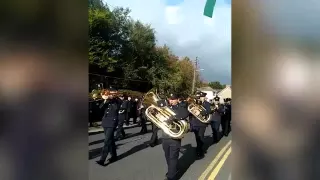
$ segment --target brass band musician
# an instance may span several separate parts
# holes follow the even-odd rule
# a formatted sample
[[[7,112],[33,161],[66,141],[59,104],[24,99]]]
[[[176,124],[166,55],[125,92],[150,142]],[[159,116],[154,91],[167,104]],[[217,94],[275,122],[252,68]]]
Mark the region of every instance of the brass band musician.
[[[162,145],[164,152],[167,164],[168,169],[166,175],[166,180],[175,180],[177,175],[178,169],[178,162],[179,154],[181,146],[181,139],[174,139],[167,135],[167,134],[163,133],[162,139],[163,137]],[[168,99],[169,103],[169,108],[175,112],[176,113],[175,117],[172,117],[168,120],[169,122],[175,120],[184,120],[188,117],[189,113],[185,106],[179,105],[178,98],[175,94],[171,94]],[[167,104],[162,104],[163,106]]]
[[[191,116],[190,118],[191,128],[194,133],[197,145],[196,150],[196,154],[199,159],[203,158],[205,153],[203,149],[204,143],[204,136],[206,128],[208,124],[200,121],[194,116]],[[197,93],[196,91],[196,104],[198,104],[204,107],[205,109],[204,111],[200,111],[200,112],[203,116],[207,116],[210,115],[211,111],[210,103],[206,101],[205,102],[206,93],[198,91]]]
[[[118,116],[119,106],[117,98],[116,100],[116,95],[119,94],[117,90],[111,87],[105,91],[102,92],[101,95],[104,100],[100,106],[100,108],[104,110],[104,115],[102,119],[102,126],[104,130],[105,137],[104,141],[104,145],[102,149],[100,160],[97,161],[98,164],[104,166],[105,161],[109,153],[110,153],[112,157],[109,160],[110,163],[116,161],[118,158],[116,150],[116,148],[114,136],[114,131],[117,125],[118,121]]]
[[[214,99],[215,103],[214,102],[214,107],[212,115],[212,121],[210,122],[212,131],[213,142],[216,143],[220,140],[221,137],[220,132],[221,119],[224,113],[224,108],[220,103],[220,97],[216,96]]]

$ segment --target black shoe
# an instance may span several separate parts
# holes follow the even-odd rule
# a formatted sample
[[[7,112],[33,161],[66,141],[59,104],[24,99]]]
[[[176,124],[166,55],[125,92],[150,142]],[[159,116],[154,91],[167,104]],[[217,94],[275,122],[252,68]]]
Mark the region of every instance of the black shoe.
[[[187,150],[186,149],[181,147],[180,150],[181,153],[183,153]]]
[[[156,145],[156,143],[149,143],[150,148],[151,147],[155,147]]]
[[[200,159],[204,158],[204,154],[202,153],[197,153],[196,157],[198,158],[196,159]]]
[[[213,137],[213,144],[218,143],[219,140],[217,140],[219,139],[214,136]]]
[[[99,160],[97,161],[96,162],[96,163],[102,166],[105,166],[104,161]]]
[[[118,157],[116,155],[115,157],[111,157],[109,160],[109,163],[112,163],[118,160]]]
[[[120,135],[122,136],[119,136],[115,139],[117,140],[121,140],[125,139],[126,135],[124,136]]]

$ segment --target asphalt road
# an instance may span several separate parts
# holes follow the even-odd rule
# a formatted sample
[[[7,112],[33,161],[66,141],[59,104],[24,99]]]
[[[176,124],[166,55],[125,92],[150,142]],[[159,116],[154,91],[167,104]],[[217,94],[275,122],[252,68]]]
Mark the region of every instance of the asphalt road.
[[[135,127],[125,130],[129,137],[127,138],[116,142],[119,160],[105,167],[100,166],[95,163],[99,158],[104,136],[103,133],[94,134],[89,136],[89,179],[92,180],[163,180],[165,176],[167,166],[166,165],[164,155],[161,144],[153,148],[147,146],[146,142],[150,140],[151,132],[144,135],[139,135],[140,127]],[[212,141],[210,136],[211,132],[210,125],[206,131],[206,141],[207,153],[204,159],[199,160],[195,160],[195,152],[196,142],[193,134],[189,132],[182,141],[182,145],[185,149],[184,153],[180,153],[179,164],[180,173],[181,180],[231,180],[231,169],[230,154],[231,149],[230,145],[232,140],[231,134],[227,137],[222,138],[219,143],[212,145]],[[159,137],[161,137],[161,132],[159,132]],[[147,128],[151,130],[151,126]]]

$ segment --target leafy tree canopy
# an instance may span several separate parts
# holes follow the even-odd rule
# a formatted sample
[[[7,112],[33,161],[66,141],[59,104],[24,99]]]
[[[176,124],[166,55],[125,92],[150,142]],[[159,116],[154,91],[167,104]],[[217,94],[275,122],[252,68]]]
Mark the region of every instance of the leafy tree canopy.
[[[165,93],[174,92],[184,95],[190,94],[192,87],[194,65],[191,59],[187,57],[181,59],[172,52],[168,46],[157,46],[156,43],[155,31],[150,25],[134,20],[129,15],[131,10],[120,7],[116,7],[112,11],[107,4],[103,4],[101,0],[89,0],[89,65],[89,72],[108,76],[117,77],[117,81],[111,83],[117,83],[122,88],[146,91],[145,84],[150,85],[149,89],[154,88],[159,89]],[[200,82],[198,73],[196,79],[198,86]],[[90,82],[98,82],[91,77]]]

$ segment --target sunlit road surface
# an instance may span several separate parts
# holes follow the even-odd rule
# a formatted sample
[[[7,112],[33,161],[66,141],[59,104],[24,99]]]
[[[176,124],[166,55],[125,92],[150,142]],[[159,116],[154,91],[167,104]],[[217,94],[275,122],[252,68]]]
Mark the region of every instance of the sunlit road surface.
[[[199,180],[231,180],[231,161],[230,163],[232,149],[231,146],[231,140],[229,140],[225,145],[224,147],[220,149],[220,150],[215,156],[205,170],[198,179]]]
[[[164,155],[161,144],[153,148],[149,147],[145,144],[151,137],[151,133],[140,135],[136,134],[140,131],[140,127],[130,128],[125,130],[129,137],[125,139],[116,142],[119,160],[105,167],[99,166],[94,162],[99,159],[100,152],[103,142],[104,135],[101,133],[89,136],[89,180],[161,180],[165,179],[166,168],[167,168]],[[179,165],[180,169],[179,174],[182,180],[206,180],[210,179],[215,180],[227,180],[231,179],[230,175],[231,169],[231,165],[230,158],[231,150],[230,146],[231,142],[231,134],[227,137],[223,137],[218,144],[210,145],[212,141],[210,136],[211,134],[211,129],[209,125],[206,131],[206,143],[208,147],[206,157],[200,160],[196,160],[195,153],[196,141],[193,133],[188,133],[182,141],[182,145],[186,151],[180,152]],[[150,125],[147,129],[151,129]]]

